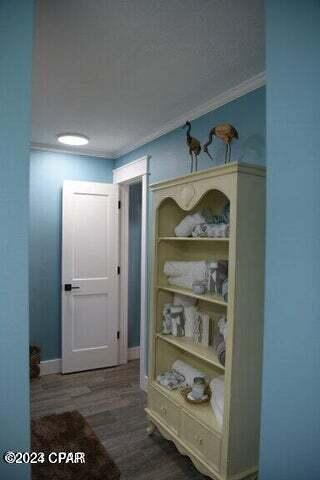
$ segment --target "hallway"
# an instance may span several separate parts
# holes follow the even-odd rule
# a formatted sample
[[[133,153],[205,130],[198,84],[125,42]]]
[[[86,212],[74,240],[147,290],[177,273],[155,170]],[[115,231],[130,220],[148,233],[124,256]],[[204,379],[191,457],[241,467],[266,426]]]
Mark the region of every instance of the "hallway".
[[[67,375],[49,375],[31,382],[31,404],[32,418],[76,409],[84,416],[120,469],[122,480],[197,480],[206,479],[192,465],[188,458],[179,454],[174,445],[162,438],[157,432],[150,437],[146,434],[147,422],[144,411],[145,395],[139,388],[139,361],[134,361],[119,367]]]

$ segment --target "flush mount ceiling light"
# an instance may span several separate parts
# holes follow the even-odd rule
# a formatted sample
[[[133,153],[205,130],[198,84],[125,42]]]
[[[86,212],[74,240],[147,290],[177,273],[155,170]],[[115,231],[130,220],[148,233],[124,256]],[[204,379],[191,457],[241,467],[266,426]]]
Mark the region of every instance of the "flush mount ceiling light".
[[[64,133],[58,135],[57,138],[58,141],[63,144],[73,146],[82,146],[88,144],[89,140],[89,138],[83,135],[79,134]]]

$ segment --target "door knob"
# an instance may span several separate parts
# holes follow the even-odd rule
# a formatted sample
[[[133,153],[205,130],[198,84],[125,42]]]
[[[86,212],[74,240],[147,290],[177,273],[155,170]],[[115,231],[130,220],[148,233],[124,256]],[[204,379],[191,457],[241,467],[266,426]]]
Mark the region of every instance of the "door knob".
[[[72,286],[72,284],[64,284],[64,290],[66,291],[70,291],[74,289],[80,289],[80,287],[78,286]]]

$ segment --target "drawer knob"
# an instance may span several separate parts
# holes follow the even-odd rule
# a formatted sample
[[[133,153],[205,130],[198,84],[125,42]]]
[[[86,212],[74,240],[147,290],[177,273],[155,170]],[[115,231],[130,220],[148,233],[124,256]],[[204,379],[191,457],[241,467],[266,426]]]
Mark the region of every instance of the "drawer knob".
[[[195,435],[194,438],[196,441],[197,443],[198,441],[199,445],[203,445],[203,439],[197,435]]]

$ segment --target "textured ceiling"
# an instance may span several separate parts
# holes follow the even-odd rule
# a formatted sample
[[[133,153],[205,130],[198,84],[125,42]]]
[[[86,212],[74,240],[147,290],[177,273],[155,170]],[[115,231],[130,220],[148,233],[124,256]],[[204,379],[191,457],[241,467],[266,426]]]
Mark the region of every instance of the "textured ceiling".
[[[56,137],[59,132],[79,132],[91,137],[89,145],[80,148],[85,152],[95,152],[115,157],[129,150],[144,139],[154,135],[168,124],[191,110],[264,70],[264,9],[263,0],[46,0],[39,0],[37,4],[33,80],[33,123],[32,142],[58,148]]]

